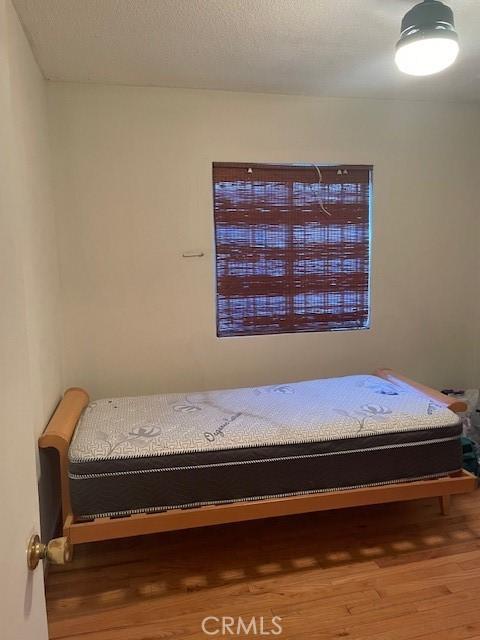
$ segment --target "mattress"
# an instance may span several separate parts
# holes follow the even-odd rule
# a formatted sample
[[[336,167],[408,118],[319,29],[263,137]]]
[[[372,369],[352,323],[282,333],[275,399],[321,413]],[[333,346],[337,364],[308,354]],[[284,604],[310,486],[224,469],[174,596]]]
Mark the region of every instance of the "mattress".
[[[102,399],[90,403],[81,416],[69,450],[69,475],[73,512],[78,519],[155,511],[335,490],[444,476],[461,468],[461,423],[455,414],[406,385],[392,384],[376,376],[358,375],[269,386],[190,393]]]

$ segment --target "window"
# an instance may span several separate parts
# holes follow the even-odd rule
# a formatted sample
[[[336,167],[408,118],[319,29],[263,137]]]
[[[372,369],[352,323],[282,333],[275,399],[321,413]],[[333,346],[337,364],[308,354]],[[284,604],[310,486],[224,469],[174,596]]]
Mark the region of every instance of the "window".
[[[370,199],[372,166],[271,165],[214,163],[213,170],[217,289],[217,335],[221,337],[279,333],[361,329],[369,326]]]

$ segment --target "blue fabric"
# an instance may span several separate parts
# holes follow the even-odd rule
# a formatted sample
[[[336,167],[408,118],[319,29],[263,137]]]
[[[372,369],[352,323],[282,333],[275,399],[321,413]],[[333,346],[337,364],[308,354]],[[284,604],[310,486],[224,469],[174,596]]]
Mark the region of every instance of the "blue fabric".
[[[463,455],[463,468],[468,471],[475,474],[475,475],[479,476],[479,464],[476,451],[476,446],[474,442],[470,439],[462,435],[461,439],[462,443]]]

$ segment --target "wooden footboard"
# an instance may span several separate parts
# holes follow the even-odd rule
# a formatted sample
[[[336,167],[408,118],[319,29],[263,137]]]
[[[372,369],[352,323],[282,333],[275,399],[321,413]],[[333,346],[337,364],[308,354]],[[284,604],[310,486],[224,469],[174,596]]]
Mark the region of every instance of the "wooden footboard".
[[[44,448],[53,448],[57,450],[59,458],[61,485],[62,515],[62,520],[64,524],[68,517],[72,517],[68,471],[68,450],[76,427],[82,412],[89,402],[89,394],[82,388],[68,388],[48,424],[44,432],[39,439],[39,447]]]
[[[68,467],[68,450],[78,421],[89,400],[88,392],[79,388],[72,388],[67,390],[39,441],[39,446],[43,448],[50,447],[58,450],[61,476],[62,516],[64,535],[69,536],[73,544],[173,530],[287,515],[323,510],[431,497],[441,497],[442,511],[447,512],[450,495],[475,490],[478,479],[464,470],[448,477],[372,487],[243,502],[190,509],[176,509],[160,513],[145,513],[113,518],[99,518],[84,522],[76,522],[71,507]],[[465,411],[467,407],[464,402],[448,396],[387,369],[379,369],[374,374],[396,385],[409,387],[457,413]]]

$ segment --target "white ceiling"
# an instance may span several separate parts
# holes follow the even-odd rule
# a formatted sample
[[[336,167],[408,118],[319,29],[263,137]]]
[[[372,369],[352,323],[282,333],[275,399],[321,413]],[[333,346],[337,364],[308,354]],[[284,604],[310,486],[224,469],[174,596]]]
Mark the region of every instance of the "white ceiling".
[[[63,81],[95,82],[331,96],[386,97],[480,101],[480,0],[451,0],[461,41],[461,53],[456,65],[441,74],[427,78],[415,78],[402,75],[393,64],[393,52],[403,14],[414,4],[414,0],[13,0],[46,78]]]

